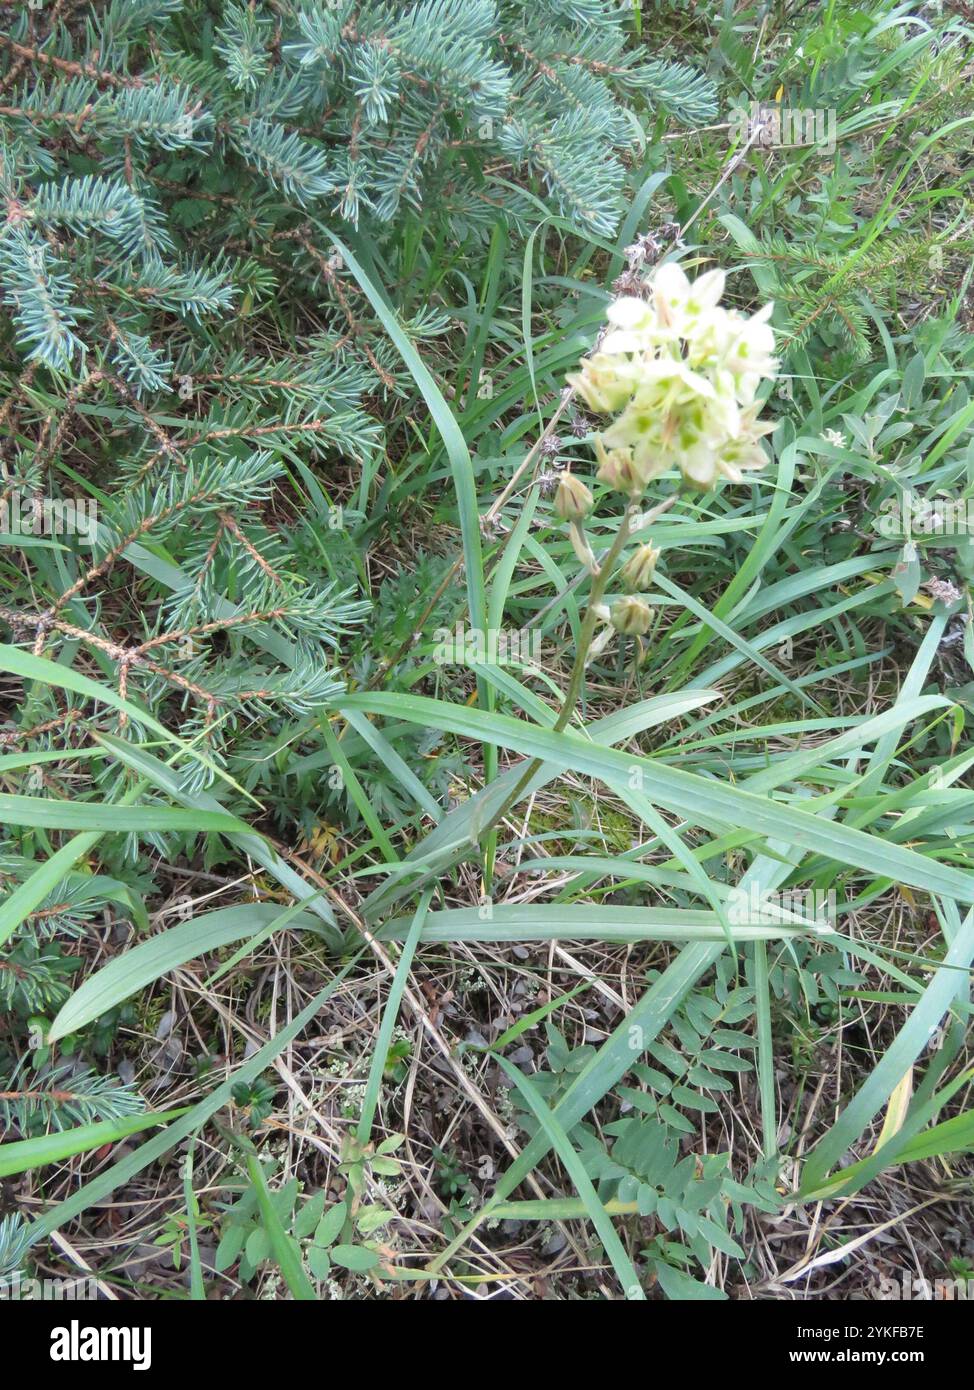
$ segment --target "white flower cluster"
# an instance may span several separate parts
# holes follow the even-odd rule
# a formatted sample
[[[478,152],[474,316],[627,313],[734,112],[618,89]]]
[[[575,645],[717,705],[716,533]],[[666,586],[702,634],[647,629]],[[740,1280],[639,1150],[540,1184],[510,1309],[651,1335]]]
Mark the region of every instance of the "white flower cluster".
[[[655,274],[650,301],[629,297],[617,299],[608,310],[610,328],[598,352],[583,362],[581,371],[567,378],[592,411],[618,416],[596,441],[602,482],[638,498],[651,480],[676,465],[690,485],[709,489],[722,477],[740,483],[744,472],[762,467],[767,460],[759,439],[775,427],[759,421],[755,395],[760,382],[777,374],[770,304],[750,317],[722,307],[725,273],[714,269],[691,283],[677,263],[666,263]]]

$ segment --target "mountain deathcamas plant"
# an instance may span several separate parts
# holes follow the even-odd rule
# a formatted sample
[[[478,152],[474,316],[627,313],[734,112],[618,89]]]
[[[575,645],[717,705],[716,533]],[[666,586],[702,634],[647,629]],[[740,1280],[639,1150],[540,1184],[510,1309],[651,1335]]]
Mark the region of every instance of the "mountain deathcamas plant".
[[[632,504],[603,563],[597,562],[584,533],[583,520],[593,501],[589,489],[570,473],[561,478],[555,510],[569,523],[574,550],[593,577],[590,619],[607,625],[593,644],[583,643],[579,656],[583,662],[605,647],[614,631],[640,636],[649,630],[652,611],[637,591],[648,589],[659,553],[647,541],[622,566],[619,578],[629,592],[608,608],[600,602],[614,567],[633,531],[645,529],[649,518],[631,515],[650,482],[675,466],[688,486],[709,489],[722,477],[740,483],[744,471],[762,468],[766,459],[759,440],[775,426],[758,420],[761,405],[754,400],[759,383],[775,376],[774,335],[768,322],[773,304],[748,317],[720,306],[725,284],[724,272],[714,269],[691,283],[677,263],[666,263],[655,273],[650,300],[626,296],[614,302],[607,313],[611,328],[598,349],[568,381],[592,410],[616,417],[595,439],[599,481],[626,495]]]
[[[655,271],[648,299],[624,295],[608,308],[609,331],[568,382],[593,411],[615,417],[595,438],[599,481],[628,498],[629,503],[607,554],[598,559],[584,531],[584,521],[595,503],[590,488],[569,470],[561,475],[554,498],[555,513],[568,524],[573,549],[593,581],[566,697],[554,729],[566,729],[581,693],[586,665],[606,648],[614,633],[642,637],[650,628],[653,613],[643,594],[650,586],[660,552],[644,539],[618,569],[618,579],[625,592],[609,605],[603,601],[626,545],[675,501],[675,493],[643,513],[639,507],[650,483],[675,466],[687,487],[713,488],[721,478],[740,483],[746,471],[760,469],[767,460],[760,440],[776,426],[759,420],[761,405],[755,398],[761,381],[773,379],[777,371],[770,303],[750,317],[722,306],[725,272],[713,269],[691,283],[679,265],[670,261]],[[540,765],[535,759],[490,825],[506,815]]]

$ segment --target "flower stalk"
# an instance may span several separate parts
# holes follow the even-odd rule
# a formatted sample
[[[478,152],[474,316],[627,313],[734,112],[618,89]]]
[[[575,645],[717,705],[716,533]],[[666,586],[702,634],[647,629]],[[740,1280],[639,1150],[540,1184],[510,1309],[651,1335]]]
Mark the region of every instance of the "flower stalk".
[[[607,554],[598,561],[585,533],[584,522],[595,504],[590,489],[570,471],[562,474],[555,494],[554,513],[566,524],[573,551],[591,578],[590,594],[563,703],[553,727],[557,733],[567,728],[581,696],[588,662],[606,648],[614,632],[641,639],[652,625],[652,610],[644,595],[651,585],[660,553],[649,540],[639,545],[617,571],[624,593],[609,604],[603,601],[633,530],[633,517],[649,483],[676,466],[686,487],[710,489],[723,479],[736,483],[767,462],[761,440],[775,425],[759,421],[758,385],[777,374],[770,304],[749,317],[720,306],[725,284],[724,272],[714,269],[691,283],[679,265],[670,262],[657,269],[650,299],[621,297],[607,310],[610,327],[599,347],[567,380],[592,411],[615,417],[594,439],[599,481],[629,501]],[[510,811],[540,767],[541,759],[531,759],[511,793],[481,831],[482,839]],[[675,493],[640,519],[639,531],[675,501]]]

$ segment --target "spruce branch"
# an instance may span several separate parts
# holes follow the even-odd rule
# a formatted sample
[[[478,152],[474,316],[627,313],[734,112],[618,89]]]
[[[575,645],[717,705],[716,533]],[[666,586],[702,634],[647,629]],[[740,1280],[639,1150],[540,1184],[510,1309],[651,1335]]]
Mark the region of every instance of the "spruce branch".
[[[58,1131],[74,1125],[121,1118],[144,1111],[144,1101],[132,1087],[121,1083],[116,1077],[99,1075],[86,1067],[77,1069],[71,1062],[34,1069],[25,1059],[13,1072],[10,1089],[0,1090],[0,1124],[7,1129],[16,1128],[25,1134],[35,1133],[41,1128]]]

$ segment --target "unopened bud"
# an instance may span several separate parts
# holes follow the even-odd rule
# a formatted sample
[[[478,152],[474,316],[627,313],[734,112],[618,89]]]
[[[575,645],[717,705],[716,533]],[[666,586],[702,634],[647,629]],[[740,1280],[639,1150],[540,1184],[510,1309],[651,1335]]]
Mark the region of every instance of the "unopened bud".
[[[595,441],[596,454],[599,460],[598,479],[614,490],[624,493],[634,498],[641,496],[644,490],[644,483],[635,466],[632,448],[621,448],[606,450],[599,435]]]
[[[569,472],[565,472],[560,477],[554,500],[554,509],[558,517],[564,521],[580,521],[587,516],[593,505],[592,493],[576,476]]]
[[[639,545],[620,570],[620,578],[625,588],[631,592],[645,591],[651,587],[660,551],[649,543]]]
[[[594,575],[598,572],[597,560],[585,535],[583,525],[579,522],[572,522],[569,526],[569,534],[572,546],[578,559],[589,572]]]
[[[652,620],[652,609],[641,597],[627,596],[616,600],[611,609],[611,621],[613,626],[620,634],[641,636],[648,631]]]

